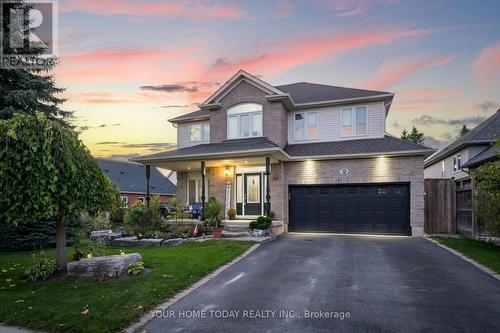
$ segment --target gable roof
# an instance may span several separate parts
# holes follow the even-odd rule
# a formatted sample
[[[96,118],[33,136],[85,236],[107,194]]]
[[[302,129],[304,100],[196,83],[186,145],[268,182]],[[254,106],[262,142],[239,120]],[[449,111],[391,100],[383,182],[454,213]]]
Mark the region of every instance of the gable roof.
[[[221,142],[222,143],[203,144],[181,148],[149,155],[142,156],[132,160],[141,162],[161,159],[194,158],[200,156],[224,154],[248,153],[254,151],[259,152],[269,150],[280,150],[279,146],[275,144],[265,137],[259,137],[261,138],[248,139],[232,140]]]
[[[367,90],[343,87],[303,82],[288,84],[274,87],[290,95],[294,103],[298,104],[311,103],[340,100],[355,99],[379,96],[388,95],[394,95],[390,92]]]
[[[271,101],[282,101],[288,109],[302,108],[314,105],[351,103],[363,100],[384,100],[387,113],[395,93],[389,92],[359,89],[304,82],[273,86],[257,77],[250,74],[242,70],[240,70],[200,105],[200,110],[192,112],[170,119],[169,122],[176,123],[209,119],[209,110],[217,110],[222,105],[218,102],[234,87],[242,81],[246,82],[260,89],[267,94],[266,98]]]
[[[491,145],[480,153],[461,166],[464,168],[472,168],[477,167],[487,162],[492,161],[499,158],[500,151],[500,147],[493,145]]]
[[[113,159],[99,158],[95,158],[105,175],[109,177],[111,181],[118,189],[122,193],[146,193],[146,175],[145,166],[141,164],[132,162]],[[155,167],[151,167],[150,178],[150,190],[151,194],[166,195],[176,195],[176,186]]]
[[[430,157],[424,162],[424,166],[427,167],[439,161],[468,146],[492,143],[499,137],[500,131],[500,109],[491,116],[478,125],[470,131]]]
[[[242,80],[243,80],[259,88],[269,94],[279,95],[279,94],[283,93],[268,83],[249,73],[243,70],[239,70],[238,72],[220,87],[208,98],[200,105],[200,108],[209,108],[215,105],[222,97]]]
[[[304,157],[313,156],[317,157],[324,156],[344,156],[356,155],[402,153],[408,152],[414,155],[420,153],[423,155],[429,155],[436,150],[429,147],[409,142],[386,134],[383,138],[350,140],[330,142],[323,142],[300,144],[286,145],[285,152],[292,157]]]

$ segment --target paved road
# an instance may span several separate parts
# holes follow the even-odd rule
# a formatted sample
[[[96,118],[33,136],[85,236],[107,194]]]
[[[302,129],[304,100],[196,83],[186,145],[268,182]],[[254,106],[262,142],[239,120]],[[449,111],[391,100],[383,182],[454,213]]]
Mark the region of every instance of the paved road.
[[[153,319],[145,327],[147,332],[326,332],[334,331],[351,332],[442,332],[453,331],[500,332],[500,282],[461,259],[424,239],[344,236],[307,236],[290,234],[273,242],[264,244],[254,252],[169,308],[174,316]],[[305,318],[306,311],[325,311],[338,318]],[[235,318],[214,318],[222,313],[217,310],[236,311],[231,313]],[[206,318],[178,318],[183,315],[202,315]],[[340,312],[349,312],[350,317],[342,320]],[[266,310],[279,312],[267,312],[268,318],[258,318],[266,315]],[[286,314],[294,316],[286,319]],[[265,311],[257,313],[250,310]],[[280,314],[279,310],[288,311]]]

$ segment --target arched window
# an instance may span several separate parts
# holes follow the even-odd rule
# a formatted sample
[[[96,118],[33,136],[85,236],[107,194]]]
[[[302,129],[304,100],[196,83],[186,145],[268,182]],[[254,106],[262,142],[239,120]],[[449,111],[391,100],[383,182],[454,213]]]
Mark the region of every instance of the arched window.
[[[227,139],[235,139],[262,136],[262,112],[263,108],[261,104],[253,103],[242,103],[232,107],[227,110]]]

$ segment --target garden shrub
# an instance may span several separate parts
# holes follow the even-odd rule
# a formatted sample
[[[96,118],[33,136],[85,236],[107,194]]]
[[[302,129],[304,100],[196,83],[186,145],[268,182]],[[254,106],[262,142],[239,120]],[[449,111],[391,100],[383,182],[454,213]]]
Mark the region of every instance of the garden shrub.
[[[111,213],[110,217],[110,221],[113,226],[119,226],[123,225],[125,213],[126,213],[125,209],[121,207],[114,209]]]
[[[56,269],[56,264],[55,260],[50,258],[46,257],[42,250],[38,255],[33,254],[32,259],[32,263],[25,269],[25,274],[28,280],[33,281],[42,280],[46,280]]]
[[[0,223],[0,234],[2,238],[0,245],[0,250],[12,250],[16,251],[21,250],[37,250],[51,248],[55,247],[55,243],[56,225],[55,221],[34,221],[27,223],[20,223],[17,225]],[[78,218],[74,220],[65,221],[67,244],[71,246],[77,241],[77,234],[81,229],[81,222]]]
[[[169,206],[171,206],[172,210],[173,213],[178,211],[179,209],[177,198],[173,197],[167,202],[171,205]]]
[[[259,216],[256,221],[253,221],[249,223],[249,228],[252,229],[266,230],[267,229],[271,226],[272,222],[272,220],[270,217],[266,216]]]
[[[85,243],[84,245],[80,246],[75,246],[75,252],[73,255],[73,259],[74,261],[78,261],[83,258],[93,257],[97,257],[106,255],[105,249],[105,245],[99,242],[91,242],[89,243]]]
[[[478,216],[487,223],[488,231],[500,236],[500,162],[498,159],[497,161],[486,163],[473,172],[476,182],[476,187],[479,191],[478,196],[476,197],[478,212]]]
[[[127,213],[124,218],[125,227],[127,231],[139,237],[148,236],[154,234],[155,231],[159,231],[161,227],[160,212],[150,208],[139,205],[134,205]]]
[[[144,268],[144,263],[141,261],[130,265],[127,271],[129,275],[137,275],[143,272]]]
[[[87,239],[92,231],[103,230],[107,230],[112,228],[110,220],[106,217],[106,213],[100,213],[96,216],[92,216],[85,212],[82,213],[80,218],[82,223],[82,227],[83,227],[82,231]]]

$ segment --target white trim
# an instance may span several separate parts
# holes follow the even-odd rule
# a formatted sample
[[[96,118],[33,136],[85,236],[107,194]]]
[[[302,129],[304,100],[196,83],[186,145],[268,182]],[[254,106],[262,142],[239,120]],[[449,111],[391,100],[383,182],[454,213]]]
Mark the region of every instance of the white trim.
[[[183,158],[188,158],[191,160],[196,160],[200,157],[211,156],[218,156],[222,157],[229,156],[251,156],[249,154],[267,152],[279,152],[283,153],[288,156],[281,148],[277,147],[272,147],[274,148],[257,149],[223,153],[218,152],[218,153],[193,154],[189,155],[184,155],[169,157],[152,157],[148,158],[146,155],[144,158],[135,158],[129,159],[133,161],[138,161],[142,163],[146,163],[150,161],[163,160],[171,160],[171,159],[175,160]]]
[[[187,178],[186,187],[187,185],[186,192],[186,204],[196,203],[201,202],[201,197],[197,197],[200,195],[200,191],[201,191],[199,187],[201,184],[201,179],[202,179],[201,175],[197,175],[193,173],[188,173]],[[194,202],[190,202],[189,197],[189,184],[190,180],[195,180],[195,200]],[[209,177],[205,176],[205,202],[207,202],[209,197],[208,192],[209,194],[208,187],[208,178]]]
[[[273,93],[276,94],[283,94],[283,92],[264,81],[242,70],[240,70],[227,81],[208,98],[200,105],[200,108],[206,107],[212,104],[216,103],[231,91],[233,89],[228,89],[236,82],[241,79],[248,83],[249,83],[269,94]],[[213,100],[215,102],[210,102]]]
[[[343,104],[347,102],[363,101],[367,101],[387,97],[394,97],[395,93],[390,93],[388,94],[384,94],[371,96],[363,97],[351,98],[345,99],[331,100],[316,102],[301,103],[297,104],[294,103],[293,105],[298,108],[305,107],[315,106],[328,104]]]
[[[230,107],[227,111],[226,122],[226,136],[227,140],[252,139],[258,137],[262,137],[262,133],[264,129],[264,119],[263,108],[262,104],[256,103],[240,103]],[[236,111],[232,112],[232,109],[237,108],[243,105],[246,105],[249,104],[260,106],[260,110],[250,111],[240,112],[242,111]],[[241,136],[241,117],[246,116],[248,117],[248,136]],[[260,131],[258,135],[253,135],[253,117],[260,114]],[[236,123],[237,137],[230,137],[231,130],[230,123],[230,118],[236,118]]]
[[[236,168],[235,166],[234,179],[233,183],[234,187],[233,193],[234,191],[233,199],[234,197],[234,209],[237,210],[237,187],[236,189],[237,183],[236,178],[238,175],[242,175],[243,192],[242,211],[242,215],[236,215],[236,217],[243,218],[256,218],[260,216],[264,215],[265,195],[265,190],[267,185],[267,181],[265,175],[265,167],[257,166],[255,167],[239,167],[243,169],[243,170],[236,172]],[[259,174],[261,179],[260,189],[261,199],[261,215],[245,215],[244,192],[245,194],[245,174]]]
[[[319,133],[319,112],[317,111],[301,111],[297,112],[294,112],[292,116],[293,118],[293,136],[294,142],[309,141],[318,140],[320,136]],[[308,132],[309,126],[309,114],[310,114],[315,112],[316,116],[316,137],[312,138],[309,138]],[[296,115],[298,114],[302,114],[303,116],[303,120],[304,128],[303,126],[304,133],[304,137],[302,138],[297,138],[296,135]]]
[[[189,125],[189,142],[192,143],[208,143],[210,140],[210,123],[208,122],[197,122],[199,123],[194,123]],[[200,126],[200,140],[193,140],[192,137],[192,127],[194,126]],[[204,139],[205,127],[208,127],[208,137]]]
[[[368,112],[368,105],[354,105],[340,108],[340,138],[358,138],[362,137],[369,136]],[[365,124],[366,128],[364,134],[356,134],[357,108],[365,108]],[[343,125],[343,111],[349,109],[350,109],[351,115],[351,135],[343,135],[342,129]]]
[[[123,204],[122,208],[129,208],[129,197],[126,195],[120,195],[121,198],[123,202]]]

